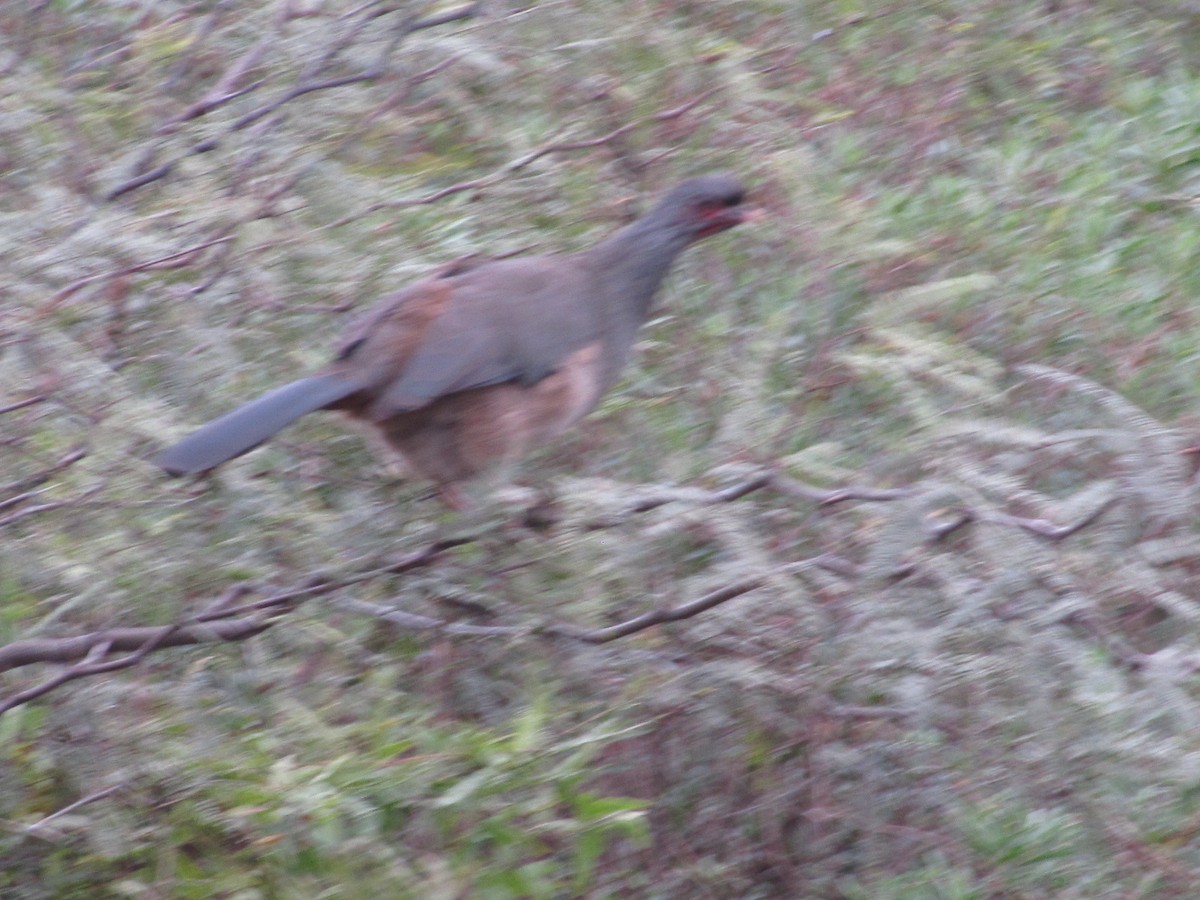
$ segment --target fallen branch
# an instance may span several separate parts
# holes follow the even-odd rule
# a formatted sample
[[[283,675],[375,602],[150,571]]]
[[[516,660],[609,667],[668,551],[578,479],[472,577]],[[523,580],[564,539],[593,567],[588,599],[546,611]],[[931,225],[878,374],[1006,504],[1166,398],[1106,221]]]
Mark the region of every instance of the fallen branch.
[[[961,507],[943,521],[929,523],[927,527],[932,541],[942,540],[951,533],[972,522],[978,521],[1019,528],[1050,540],[1058,541],[1075,534],[1095,521],[1117,501],[1113,496],[1089,511],[1075,522],[1059,525],[1047,519],[1022,517],[992,510]],[[852,500],[875,502],[889,502],[917,496],[919,489],[915,486],[887,489],[852,487],[827,489],[808,484],[780,474],[772,474],[762,483],[754,479],[751,489],[769,486],[786,495],[810,501],[822,506],[829,506]]]
[[[0,648],[0,671],[38,663],[76,663],[52,678],[0,702],[0,714],[79,678],[134,666],[157,649],[222,641],[241,641],[269,629],[282,615],[310,598],[328,595],[383,576],[402,574],[433,564],[451,550],[480,540],[482,535],[470,534],[436,541],[396,559],[374,563],[342,578],[315,574],[301,585],[242,603],[233,602],[254,590],[247,582],[236,586],[205,611],[171,625],[109,629],[84,636],[18,641]],[[409,631],[428,631],[457,636],[494,637],[534,634],[600,645],[659,625],[691,618],[764,585],[764,578],[750,577],[718,589],[678,606],[652,609],[629,620],[602,628],[589,629],[566,623],[524,623],[513,625],[481,625],[446,620],[352,599],[341,599],[338,604]],[[635,499],[615,521],[585,523],[588,528],[611,527],[635,515],[675,502],[697,505],[731,503],[767,487],[826,506],[850,500],[893,501],[918,495],[918,486],[889,489],[815,487],[765,469],[727,487],[711,491],[689,489],[663,490]],[[953,516],[929,526],[931,540],[938,540],[973,520],[1020,528],[1056,541],[1083,530],[1110,506],[1108,502],[1066,526],[989,510],[958,508]],[[826,553],[784,564],[779,571],[790,575],[820,567],[852,580],[859,575],[858,565],[843,557]],[[29,489],[84,456],[81,450],[70,453],[52,468],[8,487]],[[1,526],[31,514],[77,503],[79,499],[28,507],[0,520]],[[1129,657],[1125,663],[1136,667],[1137,660]],[[106,660],[119,652],[127,655]]]
[[[135,666],[153,651],[163,648],[226,641],[241,641],[260,633],[273,625],[280,614],[296,607],[302,601],[388,574],[400,574],[430,564],[452,549],[478,539],[470,536],[436,541],[405,556],[342,579],[327,579],[318,575],[299,587],[275,593],[255,601],[235,605],[234,601],[252,591],[250,583],[236,584],[201,613],[170,625],[110,629],[72,638],[23,640],[0,648],[0,672],[37,663],[80,661],[52,678],[0,702],[0,714],[44,695],[73,680]],[[110,653],[131,652],[128,656],[105,660]]]
[[[764,578],[749,578],[710,592],[697,599],[675,607],[653,609],[633,619],[607,627],[587,630],[564,624],[547,625],[538,629],[538,633],[569,638],[591,644],[603,644],[642,631],[657,625],[690,618],[756,589],[766,583]]]
[[[260,633],[272,625],[269,619],[256,617],[178,626],[151,626],[116,628],[74,637],[19,640],[0,648],[0,671],[41,663],[64,663],[86,658],[99,646],[106,648],[105,652],[112,653],[135,651],[153,641],[156,648],[175,647],[215,642],[243,640]]]
[[[0,407],[0,414],[4,414],[20,410],[46,401],[45,396],[35,396]]]
[[[76,637],[23,640],[0,648],[0,671],[41,663],[78,661],[51,678],[0,701],[0,714],[43,696],[72,681],[136,666],[154,651],[170,647],[246,640],[272,627],[281,613],[296,607],[300,602],[387,574],[400,574],[432,563],[451,549],[478,539],[470,536],[436,541],[401,558],[342,579],[326,579],[317,575],[304,585],[247,603],[237,604],[233,601],[251,591],[249,584],[236,585],[199,615],[170,625],[110,629]],[[764,581],[755,577],[721,588],[680,606],[652,610],[623,623],[595,630],[561,623],[508,626],[485,626],[445,621],[352,599],[342,600],[339,605],[366,613],[410,631],[427,631],[466,636],[509,636],[524,633],[566,638],[593,644],[605,643],[663,623],[689,618],[758,588]],[[105,658],[115,653],[128,654],[114,658]]]
[[[77,448],[70,451],[52,465],[36,473],[0,486],[0,494],[9,494],[17,492],[26,492],[44,483],[58,473],[70,467],[87,456],[87,449]]]
[[[1058,525],[1046,519],[1020,517],[1000,512],[988,511],[976,514],[980,520],[996,524],[1018,527],[1037,535],[1056,541],[1064,539],[1075,534],[1095,521],[1116,502],[1117,497],[1111,497],[1082,516],[1075,522],[1063,525]]]
[[[193,264],[195,257],[214,246],[225,244],[233,240],[232,236],[226,233],[179,251],[147,261],[133,264],[121,268],[84,277],[61,289],[36,308],[37,315],[45,315],[83,288],[97,282],[111,280],[150,270],[183,268]]]
[[[136,666],[152,652],[165,645],[192,623],[181,622],[151,630],[129,655],[113,659],[104,658],[114,650],[113,640],[100,635],[92,642],[81,661],[43,682],[0,702],[0,716],[14,708],[44,695],[73,680]],[[249,588],[237,584],[211,605],[210,612],[216,614]]]
[[[96,486],[85,491],[78,496],[67,500],[51,502],[23,508],[4,517],[0,517],[0,527],[4,527],[31,516],[67,507],[73,507],[79,505],[88,498],[94,496],[102,490],[102,486]]]
[[[565,623],[552,623],[484,626],[449,621],[383,606],[356,599],[344,599],[337,605],[373,616],[407,631],[435,631],[441,634],[460,636],[511,636],[530,634],[569,639],[591,644],[607,643],[662,624],[690,618],[760,587],[765,579],[751,578],[720,588],[680,606],[654,609],[627,621],[603,628],[588,629]]]
[[[230,65],[206,95],[166,122],[158,130],[159,135],[167,133],[180,123],[201,117],[242,96],[246,95],[264,84],[261,79],[243,87],[238,87],[239,82],[261,59],[265,52],[278,37],[274,33],[264,36],[244,54]]]
[[[770,486],[783,494],[813,502],[823,506],[829,506],[852,500],[884,502],[904,499],[916,495],[916,490],[911,487],[888,489],[881,489],[854,487],[827,489],[801,482],[788,476],[776,473],[770,478]]]
[[[768,472],[764,471],[728,487],[710,491],[686,487],[676,488],[663,488],[634,499],[627,507],[610,514],[601,516],[582,523],[582,527],[587,530],[601,530],[617,527],[632,516],[652,511],[672,503],[680,503],[695,506],[714,505],[733,502],[770,484],[773,476]]]
[[[679,491],[648,495],[635,501],[630,508],[630,512],[637,513],[647,512],[673,502],[682,500],[698,504],[713,505],[735,501],[751,493],[771,485],[774,477],[770,472],[764,471],[729,487],[702,494],[691,491]]]

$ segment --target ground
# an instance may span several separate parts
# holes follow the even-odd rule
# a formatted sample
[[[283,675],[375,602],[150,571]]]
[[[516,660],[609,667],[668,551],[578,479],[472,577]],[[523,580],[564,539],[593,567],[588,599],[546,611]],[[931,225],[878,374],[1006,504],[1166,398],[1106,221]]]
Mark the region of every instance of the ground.
[[[279,2],[43,3],[0,8],[0,859],[0,894],[16,897],[1193,897],[1200,882],[1197,473],[1200,267],[1200,19],[1190,3],[776,0],[370,3]],[[682,176],[720,169],[740,173],[766,217],[693,248],[677,266],[621,384],[583,424],[454,513],[418,481],[399,477],[333,416],[311,417],[202,482],[170,481],[147,460],[190,427],[325,361],[343,325],[388,290],[454,257],[580,248],[620,225]]]

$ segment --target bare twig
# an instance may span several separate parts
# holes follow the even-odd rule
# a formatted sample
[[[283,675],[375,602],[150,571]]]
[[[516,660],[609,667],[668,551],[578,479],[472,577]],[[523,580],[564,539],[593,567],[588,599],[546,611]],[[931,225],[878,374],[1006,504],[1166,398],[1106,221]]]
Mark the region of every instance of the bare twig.
[[[183,268],[192,264],[197,256],[209,248],[227,243],[233,239],[230,234],[226,233],[179,251],[144,262],[132,264],[119,269],[84,277],[61,289],[37,307],[38,314],[44,314],[52,310],[83,288],[96,282],[120,278],[133,274],[150,270]]]
[[[171,625],[113,629],[73,638],[20,641],[0,648],[0,671],[36,663],[76,661],[54,677],[0,702],[0,713],[45,694],[74,679],[134,666],[156,649],[222,640],[236,642],[260,633],[300,603],[387,575],[403,574],[435,563],[449,551],[480,539],[480,535],[471,534],[436,541],[396,559],[373,563],[359,571],[340,577],[312,576],[304,584],[244,602],[233,602],[252,588],[244,583],[201,613]],[[590,629],[564,623],[524,623],[512,625],[482,625],[450,621],[350,599],[339,603],[407,630],[436,632],[451,635],[496,637],[535,634],[597,644],[610,642],[661,624],[690,618],[762,586],[765,579],[751,576],[678,606],[653,609],[610,627]],[[733,485],[713,491],[666,490],[635,499],[621,519],[677,501],[696,505],[730,503],[767,487],[826,506],[850,500],[891,501],[916,496],[920,486],[885,489],[856,488],[821,489],[769,470],[762,470]],[[940,538],[972,520],[1021,528],[1054,541],[1082,530],[1110,506],[1111,500],[1068,525],[963,507],[945,521],[930,526],[932,538]],[[814,567],[826,568],[848,578],[858,577],[858,567],[851,561],[826,553],[784,565],[779,571],[795,574]],[[81,449],[64,456],[55,466],[6,488],[21,492],[12,502],[27,502],[34,487],[84,456]],[[0,526],[32,514],[81,502],[76,500],[30,506],[0,520]],[[1138,667],[1141,658],[1119,646],[1113,650],[1130,669]],[[1094,620],[1071,620],[1097,637],[1109,638]]]
[[[234,100],[251,92],[265,83],[261,79],[239,88],[238,83],[258,64],[265,52],[278,37],[273,34],[264,36],[244,54],[232,63],[206,95],[166,122],[158,130],[160,134],[165,133],[180,123],[198,118]]]
[[[44,402],[47,398],[43,396],[35,396],[4,406],[0,406],[0,414],[4,414],[15,411]]]
[[[959,507],[946,511],[950,514],[939,517],[931,513],[924,518],[923,525],[931,542],[942,541],[951,534],[977,519],[974,510],[963,507]]]
[[[371,205],[334,223],[335,227],[345,225],[358,220],[365,215],[385,209],[400,209],[433,204],[453,195],[480,190],[495,185],[511,174],[527,167],[541,158],[550,154],[572,152],[608,145],[650,122],[662,122],[682,116],[711,97],[715,92],[710,90],[702,93],[682,105],[655,113],[622,125],[604,135],[595,138],[570,141],[555,141],[544,144],[521,156],[506,163],[487,175],[453,184],[419,197],[382,201]]]
[[[194,148],[181,157],[167,162],[134,176],[119,184],[103,196],[105,200],[111,202],[126,194],[169,175],[182,159],[199,151]]]
[[[400,574],[430,564],[452,549],[477,540],[472,535],[433,542],[421,549],[344,579],[332,580],[314,576],[307,584],[248,603],[235,605],[234,601],[252,590],[248,583],[237,584],[199,614],[171,625],[112,629],[72,638],[18,641],[0,648],[0,671],[38,663],[80,661],[45,681],[0,701],[0,714],[45,695],[74,680],[136,666],[152,652],[162,648],[225,641],[241,641],[260,633],[273,625],[278,615],[295,607],[304,600],[387,574]],[[126,656],[105,660],[108,654],[128,651]]]
[[[43,828],[59,817],[69,814],[85,806],[105,798],[125,788],[127,783],[122,781],[91,793],[81,798],[29,825],[25,829],[26,833],[32,834]]]
[[[630,512],[635,513],[647,512],[667,504],[681,500],[697,504],[710,505],[733,502],[749,494],[772,484],[773,477],[771,473],[764,471],[732,486],[705,493],[699,493],[692,491],[678,491],[647,495],[634,501],[630,508]]]
[[[980,520],[1002,525],[1020,527],[1032,533],[1055,541],[1064,539],[1075,534],[1095,521],[1117,501],[1115,496],[1100,504],[1073,523],[1058,525],[1046,519],[1018,517],[1001,512],[989,511],[976,514]]]
[[[0,485],[0,494],[9,494],[17,492],[26,492],[44,483],[58,473],[72,466],[87,455],[87,449],[77,448],[67,453],[52,465],[36,473],[6,484]]]
[[[17,506],[45,493],[48,488],[41,488],[43,489],[26,491],[0,500],[0,510],[2,510]]]
[[[61,508],[79,506],[84,500],[95,495],[101,491],[102,487],[96,486],[69,500],[55,501],[34,506],[26,507],[0,519],[0,527],[4,527],[31,516]]]
[[[674,607],[654,609],[632,619],[605,628],[587,629],[564,623],[548,623],[524,625],[496,625],[486,626],[453,622],[382,606],[357,599],[342,600],[339,605],[368,614],[408,631],[435,631],[447,635],[470,636],[512,636],[520,634],[537,634],[595,644],[607,643],[664,623],[690,618],[760,587],[763,583],[762,579],[753,578],[741,581],[713,591],[688,603]]]
[[[0,716],[12,709],[44,695],[73,680],[132,667],[141,663],[151,652],[169,644],[176,636],[194,623],[195,619],[150,630],[129,655],[112,659],[104,659],[114,648],[112,639],[103,635],[95,636],[91,645],[81,661],[43,682],[16,694],[4,701],[0,701]],[[236,585],[212,603],[207,614],[217,616],[248,589],[245,585]]]
[[[180,626],[169,634],[163,634],[170,626],[150,626],[115,628],[76,637],[32,639],[16,641],[0,648],[0,672],[32,664],[72,662],[86,657],[98,646],[104,646],[109,653],[135,651],[157,638],[154,647],[159,648],[174,647],[225,641],[239,641],[260,633],[273,624],[270,619],[260,617],[248,618],[243,617],[224,621],[213,621],[198,625]]]
[[[387,574],[398,574],[428,565],[450,550],[478,539],[474,535],[434,542],[403,557],[343,579],[325,579],[317,575],[304,585],[244,604],[235,604],[233,600],[251,590],[247,584],[237,585],[201,613],[184,621],[165,626],[110,629],[73,638],[24,640],[0,648],[0,671],[43,662],[79,661],[49,679],[0,701],[0,715],[77,679],[136,666],[151,653],[161,648],[247,639],[271,627],[279,613],[296,606],[301,601]],[[535,633],[597,644],[609,642],[663,623],[689,618],[751,591],[764,583],[757,578],[739,581],[680,606],[653,610],[619,625],[589,630],[566,624],[508,626],[487,626],[450,622],[350,599],[341,604],[377,617],[408,630],[429,630],[465,636],[509,636],[521,633]],[[128,653],[121,657],[106,659],[112,653]]]
[[[96,661],[101,659],[108,651],[108,645],[102,642],[92,646],[82,661],[52,678],[17,694],[0,703],[0,716],[14,708],[46,694],[67,683],[88,674],[95,674],[103,670]]]
[[[421,30],[429,29],[459,21],[467,20],[475,17],[481,13],[484,5],[482,0],[476,0],[457,9],[449,10],[443,13],[432,15],[425,18],[411,21],[405,25],[405,33],[412,33]]]
[[[591,644],[603,644],[645,630],[656,625],[690,618],[756,589],[764,584],[764,578],[749,578],[712,591],[693,601],[674,607],[654,609],[632,619],[609,627],[587,630],[568,625],[556,624],[542,626],[538,631],[547,635],[570,638]]]
[[[320,76],[374,19],[394,11],[396,7],[376,8],[365,15],[344,34],[329,42],[327,50],[301,73],[297,83],[272,100],[244,113],[227,126],[226,135],[242,130],[279,111],[282,107],[303,96],[360,83],[375,83],[387,73],[391,57],[406,37],[418,31],[472,18],[480,13],[481,3],[472,4],[422,19],[410,19],[400,24],[376,62],[368,69],[348,75],[325,77]],[[218,83],[207,95],[165,123],[160,132],[169,131],[181,123],[201,116],[259,88],[264,82],[260,80],[240,89],[234,86],[260,59],[264,42],[259,43],[227,70]],[[218,136],[200,141],[175,158],[129,178],[110,189],[104,198],[110,202],[169,175],[181,161],[191,156],[219,148],[222,138]]]
[[[1021,517],[997,511],[963,507],[954,511],[953,515],[942,521],[931,523],[928,528],[932,540],[939,540],[973,521],[980,521],[1020,528],[1045,538],[1057,541],[1073,535],[1091,524],[1116,502],[1115,496],[1100,504],[1073,523],[1059,525],[1046,519]],[[768,481],[769,486],[787,495],[808,500],[823,506],[828,506],[852,500],[875,502],[894,501],[916,496],[918,489],[912,486],[892,489],[881,489],[850,487],[828,489],[817,487],[778,473],[771,476]],[[754,489],[764,485],[755,484]]]
[[[915,490],[910,487],[890,489],[879,489],[852,487],[827,489],[804,483],[785,475],[777,473],[772,476],[770,483],[771,487],[783,494],[817,503],[823,506],[829,506],[851,500],[874,501],[893,501],[914,496]]]
[[[810,569],[819,568],[847,578],[857,578],[861,574],[860,567],[846,558],[830,553],[822,553],[815,556],[786,564],[782,567],[782,571],[788,574],[798,574]]]

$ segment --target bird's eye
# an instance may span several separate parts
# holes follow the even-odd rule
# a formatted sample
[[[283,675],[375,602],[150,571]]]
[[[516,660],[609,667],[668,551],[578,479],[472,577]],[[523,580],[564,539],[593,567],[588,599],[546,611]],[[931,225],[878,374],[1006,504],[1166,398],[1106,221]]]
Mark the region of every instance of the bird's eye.
[[[725,207],[731,207],[741,205],[744,199],[744,194],[740,193],[729,195],[723,200]]]

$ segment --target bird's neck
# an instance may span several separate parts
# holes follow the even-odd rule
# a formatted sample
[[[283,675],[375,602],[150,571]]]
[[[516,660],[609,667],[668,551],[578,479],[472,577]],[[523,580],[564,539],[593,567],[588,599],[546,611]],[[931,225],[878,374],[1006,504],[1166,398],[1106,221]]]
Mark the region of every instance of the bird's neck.
[[[618,300],[639,325],[647,318],[655,295],[676,257],[688,244],[687,237],[675,229],[663,228],[651,215],[638,220],[619,230],[589,251],[593,262],[608,284],[619,286],[622,295]]]

